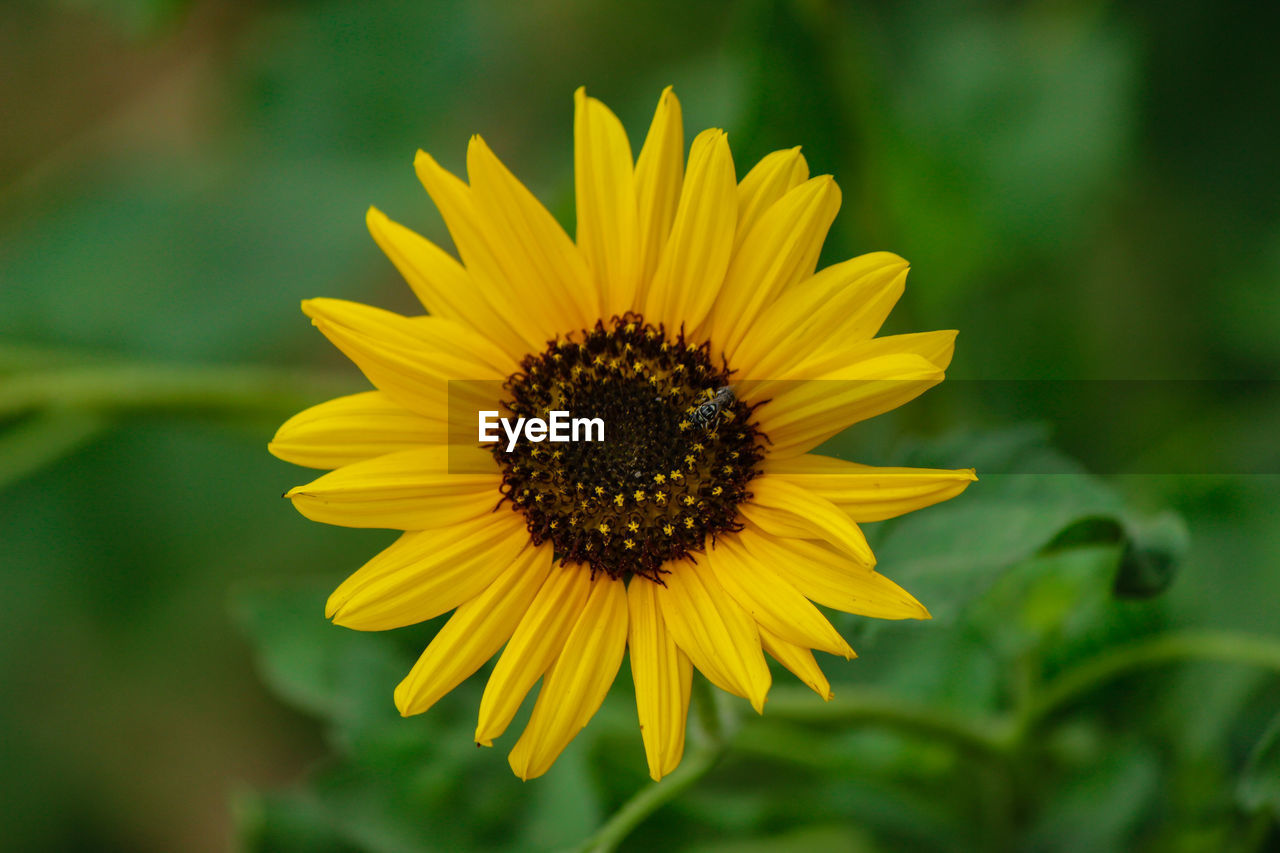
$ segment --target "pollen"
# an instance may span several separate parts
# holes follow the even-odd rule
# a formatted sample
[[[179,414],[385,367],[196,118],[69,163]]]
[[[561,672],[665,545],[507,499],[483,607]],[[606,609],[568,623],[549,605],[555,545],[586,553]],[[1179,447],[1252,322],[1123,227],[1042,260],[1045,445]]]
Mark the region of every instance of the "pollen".
[[[754,408],[738,401],[724,409],[714,432],[690,420],[693,409],[731,381],[728,365],[713,363],[709,342],[698,342],[647,323],[635,313],[554,340],[543,353],[527,355],[505,383],[506,405],[515,416],[546,418],[552,410],[570,410],[575,418],[600,418],[605,424],[604,441],[568,442],[551,453],[521,439],[509,453],[502,442],[487,445],[503,469],[502,498],[524,516],[533,542],[550,541],[560,561],[587,565],[617,578],[639,575],[660,582],[664,563],[693,558],[709,536],[742,529],[737,506],[751,496],[746,486],[757,474],[767,440],[754,421]]]

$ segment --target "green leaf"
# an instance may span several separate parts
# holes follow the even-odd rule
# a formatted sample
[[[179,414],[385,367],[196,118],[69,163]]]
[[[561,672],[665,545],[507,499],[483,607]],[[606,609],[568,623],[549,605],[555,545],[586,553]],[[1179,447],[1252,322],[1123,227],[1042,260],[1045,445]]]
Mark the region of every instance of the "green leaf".
[[[244,634],[253,641],[259,669],[266,683],[287,702],[333,724],[341,735],[356,736],[377,724],[400,719],[392,700],[392,688],[407,672],[411,661],[399,654],[395,645],[382,636],[351,631],[334,626],[324,618],[325,591],[311,586],[283,586],[242,590],[235,597],[233,612]]]
[[[1117,746],[1060,782],[1053,797],[1045,801],[1025,839],[1025,848],[1050,851],[1099,850],[1134,850],[1134,834],[1161,795],[1161,768],[1158,757],[1150,747],[1133,744]]]
[[[1126,528],[1127,538],[1114,586],[1117,596],[1129,598],[1147,598],[1164,592],[1172,582],[1189,549],[1190,539],[1185,522],[1175,513],[1164,513],[1147,522],[1129,524]]]
[[[907,452],[905,465],[976,467],[980,479],[954,500],[884,523],[876,549],[879,569],[912,592],[929,607],[935,619],[951,621],[1015,565],[1033,555],[1067,529],[1088,519],[1120,519],[1124,505],[1118,496],[1049,446],[1041,430],[1023,427],[979,436],[954,435]],[[984,474],[984,468],[1002,473]]]
[[[521,835],[523,848],[534,850],[562,849],[574,846],[597,830],[605,817],[588,759],[589,733],[583,732],[574,739],[557,760],[555,765],[539,782],[531,794],[526,821]]]
[[[80,448],[101,434],[111,424],[109,419],[96,413],[67,410],[51,410],[33,415],[15,424],[0,428],[0,489],[5,488]]]
[[[1123,547],[1114,577],[1113,587],[1115,594],[1122,598],[1148,598],[1161,594],[1170,586],[1189,548],[1189,534],[1182,517],[1167,511],[1151,519],[1136,520],[1111,516],[1095,516],[1082,519],[1063,529],[1042,549],[1045,554],[1089,545],[1114,544]]]
[[[251,853],[294,853],[345,853],[358,849],[342,839],[341,835],[332,825],[321,802],[311,793],[303,791],[280,793],[241,792],[234,799],[232,808],[239,849]]]
[[[980,631],[990,644],[1006,660],[1012,660],[1036,648],[1061,653],[1073,638],[1087,636],[1110,615],[1113,602],[1110,586],[1122,553],[1120,544],[1083,545],[1039,553],[1015,566],[995,583],[986,595],[976,601],[967,616],[968,623]]]
[[[1250,811],[1266,809],[1280,819],[1280,713],[1273,720],[1251,754],[1238,787],[1238,797],[1243,806]]]

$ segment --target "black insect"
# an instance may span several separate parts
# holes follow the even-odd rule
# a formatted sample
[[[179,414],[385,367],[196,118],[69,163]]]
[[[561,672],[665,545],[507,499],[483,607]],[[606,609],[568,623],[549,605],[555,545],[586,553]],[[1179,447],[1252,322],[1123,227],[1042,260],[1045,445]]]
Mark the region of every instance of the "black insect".
[[[710,399],[699,404],[694,408],[689,416],[689,421],[695,426],[711,432],[719,425],[721,417],[725,410],[733,406],[736,398],[732,389],[728,386],[722,386],[714,391]]]

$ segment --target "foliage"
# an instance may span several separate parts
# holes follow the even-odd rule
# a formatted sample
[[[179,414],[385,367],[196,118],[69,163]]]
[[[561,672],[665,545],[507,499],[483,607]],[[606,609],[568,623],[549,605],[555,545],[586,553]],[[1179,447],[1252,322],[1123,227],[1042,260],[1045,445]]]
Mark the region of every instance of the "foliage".
[[[899,625],[833,614],[865,655],[856,662],[827,661],[837,698],[826,706],[781,670],[764,715],[758,719],[738,700],[726,704],[733,719],[706,777],[637,827],[622,849],[655,849],[678,837],[684,850],[717,850],[735,840],[755,839],[740,849],[785,850],[800,842],[822,849],[979,849],[1011,844],[1042,849],[1122,849],[1160,839],[1161,814],[1185,756],[1161,749],[1163,688],[1143,673],[1147,667],[1201,654],[1280,668],[1280,644],[1256,648],[1246,636],[1187,637],[1166,632],[1164,610],[1147,587],[1134,599],[1127,576],[1148,571],[1146,554],[1158,553],[1167,574],[1185,555],[1168,551],[1170,517],[1153,526],[1131,522],[1125,501],[1090,475],[1019,473],[1053,453],[1038,430],[1019,429],[919,444],[909,455],[925,465],[958,449],[1006,473],[981,479],[963,499],[879,525],[881,568],[936,608],[934,621]],[[478,676],[423,716],[401,721],[390,708],[390,688],[412,662],[413,648],[398,639],[341,632],[319,619],[323,590],[247,590],[240,599],[241,623],[258,648],[262,675],[284,699],[323,720],[335,753],[304,785],[282,792],[244,796],[239,812],[246,845],[255,850],[365,849],[379,851],[491,848],[544,849],[576,846],[646,782],[629,685],[623,675],[599,714],[545,780],[523,785],[509,775],[502,754],[514,735],[500,739],[494,752],[474,748],[470,736],[482,678]],[[1221,771],[1243,780],[1238,804],[1226,786],[1211,805],[1223,814],[1222,833],[1245,832],[1252,809],[1274,805],[1273,731],[1247,767],[1239,758]],[[702,722],[691,721],[691,754],[706,746]]]

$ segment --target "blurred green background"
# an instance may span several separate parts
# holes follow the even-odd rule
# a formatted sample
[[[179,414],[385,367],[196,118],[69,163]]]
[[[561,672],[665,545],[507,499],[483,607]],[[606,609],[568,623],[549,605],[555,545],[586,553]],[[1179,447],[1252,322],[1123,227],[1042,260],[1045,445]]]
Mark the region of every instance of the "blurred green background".
[[[480,687],[475,678],[425,717],[399,720],[390,692],[436,625],[366,637],[324,623],[324,594],[392,536],[307,523],[278,496],[311,475],[266,455],[273,427],[299,407],[364,384],[297,311],[306,296],[345,297],[410,312],[414,301],[363,228],[370,203],[448,246],[447,234],[411,171],[417,147],[460,171],[469,134],[478,131],[572,230],[572,91],[581,84],[616,110],[638,146],[662,86],[675,85],[689,136],[707,126],[727,128],[740,174],[768,150],[802,144],[814,173],[834,173],[846,199],[824,259],[887,248],[913,261],[911,280],[889,330],[961,329],[948,384],[903,412],[845,433],[832,451],[865,462],[976,466],[983,479],[953,503],[872,528],[883,568],[935,611],[932,623],[837,622],[863,657],[825,665],[838,695],[826,720],[820,701],[778,688],[763,721],[745,721],[721,765],[631,836],[631,849],[764,850],[1244,850],[1280,846],[1276,655],[1280,593],[1280,406],[1272,384],[1280,358],[1280,74],[1277,6],[1248,3],[705,2],[204,2],[200,0],[11,0],[0,7],[0,579],[0,834],[9,850],[303,850],[544,849],[578,842],[646,780],[625,667],[603,711],[545,779],[522,785],[506,769],[510,735],[488,752],[469,741]],[[1077,667],[1122,665],[1135,642],[1158,664],[1109,679],[1038,715]],[[978,738],[976,745],[901,723],[921,709]],[[866,710],[887,701],[888,723]]]

